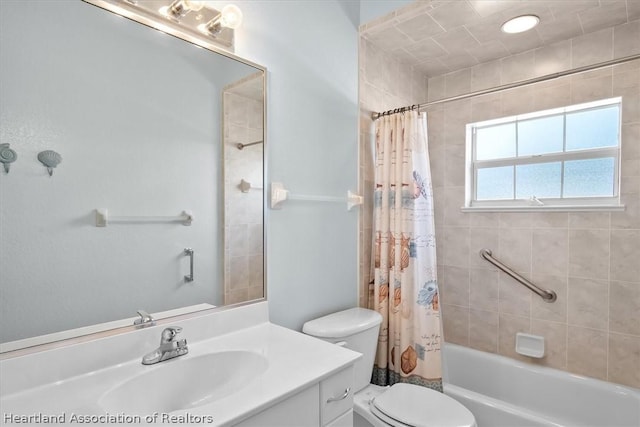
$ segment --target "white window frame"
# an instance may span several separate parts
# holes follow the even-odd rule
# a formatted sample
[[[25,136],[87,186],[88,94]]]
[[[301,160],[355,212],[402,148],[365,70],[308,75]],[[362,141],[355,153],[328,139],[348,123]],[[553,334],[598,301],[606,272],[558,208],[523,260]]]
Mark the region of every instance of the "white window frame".
[[[614,147],[606,147],[567,151],[536,155],[485,160],[476,160],[475,130],[480,128],[544,117],[556,116],[578,111],[585,111],[613,105],[618,105],[621,116],[622,108],[622,97],[616,97],[602,100],[542,111],[467,124],[466,129],[466,161],[465,204],[461,209],[465,211],[565,211],[576,210],[585,211],[608,210],[624,210],[624,206],[620,204],[620,159],[621,137],[621,119],[618,123],[618,144]],[[597,158],[614,158],[614,193],[613,197],[547,198],[499,200],[476,200],[477,188],[476,183],[477,169],[488,166],[492,167],[511,166],[590,159]],[[516,191],[515,182],[516,177],[514,173],[514,192]],[[564,137],[566,145],[566,133]]]

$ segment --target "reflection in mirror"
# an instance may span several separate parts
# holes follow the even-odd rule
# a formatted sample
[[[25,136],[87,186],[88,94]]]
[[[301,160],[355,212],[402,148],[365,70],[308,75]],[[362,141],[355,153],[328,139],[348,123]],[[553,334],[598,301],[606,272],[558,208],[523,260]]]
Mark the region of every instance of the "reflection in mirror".
[[[262,297],[264,277],[263,260],[263,226],[262,217],[263,195],[263,109],[264,101],[263,80],[260,72],[225,87],[223,97],[224,125],[225,204],[225,304],[237,303]]]
[[[0,169],[0,344],[3,352],[42,343],[133,324],[139,309],[159,318],[263,297],[262,191],[241,192],[240,178],[262,188],[263,170],[262,143],[239,151],[234,144],[263,141],[264,69],[239,58],[200,47],[80,1],[48,2],[35,1],[4,1],[1,9],[0,144],[8,143],[18,155],[8,174]],[[47,149],[59,153],[62,159],[51,176],[36,156]],[[96,227],[96,210],[107,210],[106,227]],[[190,258],[184,248],[193,248],[193,281],[184,281],[190,273]],[[181,219],[184,210],[193,216],[191,222]],[[232,147],[237,153],[227,156]]]

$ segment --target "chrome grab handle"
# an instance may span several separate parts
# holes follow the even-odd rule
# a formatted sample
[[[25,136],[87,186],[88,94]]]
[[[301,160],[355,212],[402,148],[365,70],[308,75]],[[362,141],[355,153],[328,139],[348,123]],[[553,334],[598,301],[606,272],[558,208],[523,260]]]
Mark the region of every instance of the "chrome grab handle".
[[[185,275],[184,278],[185,282],[192,282],[194,279],[194,250],[190,248],[185,248],[183,254],[190,257],[190,273],[189,275]]]
[[[514,279],[522,284],[533,292],[540,296],[545,302],[551,303],[556,301],[557,297],[556,293],[552,290],[545,290],[540,288],[528,280],[518,274],[510,268],[492,256],[492,252],[487,249],[481,249],[480,252],[481,257],[495,266]]]
[[[350,392],[350,387],[345,390],[344,394],[338,397],[331,397],[327,399],[327,403],[339,401],[343,400],[347,398]]]

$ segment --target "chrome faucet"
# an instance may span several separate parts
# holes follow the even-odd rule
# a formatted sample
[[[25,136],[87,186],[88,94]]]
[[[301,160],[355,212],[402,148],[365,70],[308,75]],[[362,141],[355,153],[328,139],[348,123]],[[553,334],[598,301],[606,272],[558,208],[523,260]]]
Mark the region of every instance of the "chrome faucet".
[[[168,327],[163,330],[161,335],[160,346],[153,351],[143,356],[142,361],[142,365],[149,365],[154,364],[187,354],[188,350],[186,339],[175,340],[175,337],[182,331],[182,327]]]
[[[134,321],[134,326],[138,327],[136,328],[141,328],[149,326],[154,326],[155,324],[155,320],[150,314],[143,310],[138,310],[137,313],[140,317]]]

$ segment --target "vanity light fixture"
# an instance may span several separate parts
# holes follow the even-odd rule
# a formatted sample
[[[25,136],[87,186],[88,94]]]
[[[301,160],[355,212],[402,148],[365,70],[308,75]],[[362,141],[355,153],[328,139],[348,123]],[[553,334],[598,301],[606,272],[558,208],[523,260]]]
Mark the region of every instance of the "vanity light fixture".
[[[129,18],[168,34],[174,35],[198,46],[215,49],[222,48],[233,52],[235,31],[242,21],[242,12],[237,6],[227,5],[221,10],[212,8],[210,2],[191,0],[82,0],[84,1],[115,13],[115,14]]]
[[[165,6],[159,9],[159,12],[163,15],[169,18],[178,19],[178,20],[183,17],[188,13],[192,11],[197,11],[201,10],[204,6],[204,1],[186,0],[174,0],[169,6]]]
[[[535,27],[540,22],[540,18],[535,15],[522,15],[513,18],[507,21],[502,24],[501,29],[503,32],[511,34],[520,33],[527,31]]]
[[[199,25],[198,29],[202,32],[211,36],[215,36],[221,32],[223,28],[237,29],[241,25],[243,17],[241,9],[235,5],[231,4],[225,6],[219,14],[208,22],[204,24]]]

